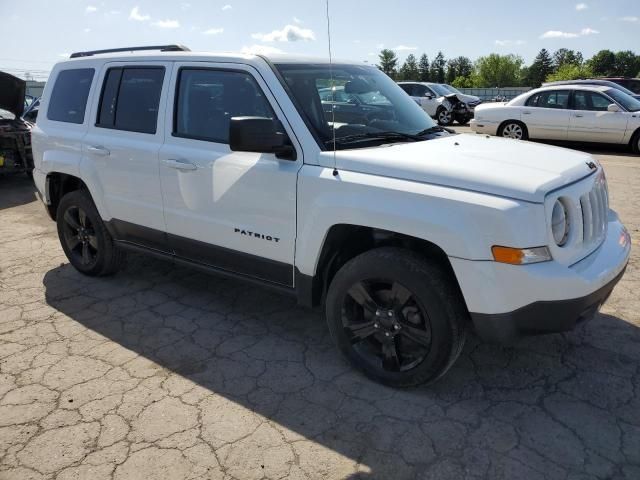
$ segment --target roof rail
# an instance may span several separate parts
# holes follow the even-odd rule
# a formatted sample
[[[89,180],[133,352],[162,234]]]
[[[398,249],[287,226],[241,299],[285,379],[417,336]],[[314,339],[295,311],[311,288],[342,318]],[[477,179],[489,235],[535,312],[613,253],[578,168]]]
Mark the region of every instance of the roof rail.
[[[190,51],[190,49],[185,46],[177,44],[169,44],[171,45],[149,46],[126,47],[110,49],[79,52],[72,53],[69,58],[75,58],[91,56],[99,54],[137,51],[156,50],[165,52],[184,51]]]

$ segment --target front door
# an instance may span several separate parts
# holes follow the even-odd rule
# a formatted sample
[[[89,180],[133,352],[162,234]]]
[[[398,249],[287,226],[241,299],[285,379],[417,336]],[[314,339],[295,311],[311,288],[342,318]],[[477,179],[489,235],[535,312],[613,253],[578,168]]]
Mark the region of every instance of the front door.
[[[236,273],[288,286],[293,285],[293,268],[296,226],[296,190],[297,174],[302,164],[302,153],[285,118],[263,80],[252,67],[235,64],[193,63],[176,63],[171,81],[171,97],[166,116],[166,141],[160,152],[160,172],[166,224],[170,246],[177,257]],[[229,147],[229,131],[230,119],[237,116],[251,116],[279,118],[297,149],[297,161],[285,160],[270,154],[231,151]]]
[[[568,140],[575,141],[600,142],[607,143],[622,143],[627,126],[627,114],[623,112],[608,112],[608,107],[614,101],[597,92],[582,90],[575,90],[574,95],[574,109],[571,114],[568,136]]]

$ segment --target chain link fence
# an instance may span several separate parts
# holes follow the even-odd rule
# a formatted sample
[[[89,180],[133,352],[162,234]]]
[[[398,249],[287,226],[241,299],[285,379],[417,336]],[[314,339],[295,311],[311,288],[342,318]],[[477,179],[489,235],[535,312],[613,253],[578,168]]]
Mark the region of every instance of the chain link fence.
[[[505,96],[507,101],[512,99],[523,93],[532,89],[532,87],[505,87],[503,88],[458,88],[462,93],[479,97],[483,101],[491,101],[496,98]]]

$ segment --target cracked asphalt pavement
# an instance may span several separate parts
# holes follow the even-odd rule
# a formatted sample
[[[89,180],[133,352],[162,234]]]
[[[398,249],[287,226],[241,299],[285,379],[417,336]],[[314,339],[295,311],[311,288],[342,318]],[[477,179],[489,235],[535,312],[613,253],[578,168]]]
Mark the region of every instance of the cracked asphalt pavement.
[[[115,277],[86,278],[71,268],[61,250],[53,224],[34,195],[33,185],[23,177],[0,177],[0,479],[93,479],[374,479],[640,479],[640,158],[621,152],[595,152],[608,174],[612,203],[633,235],[634,249],[627,273],[597,317],[568,334],[528,338],[509,348],[485,344],[472,336],[456,366],[434,386],[399,391],[373,383],[351,369],[338,355],[319,312],[297,307],[293,300],[240,282],[209,276],[143,256],[130,255],[127,267]]]

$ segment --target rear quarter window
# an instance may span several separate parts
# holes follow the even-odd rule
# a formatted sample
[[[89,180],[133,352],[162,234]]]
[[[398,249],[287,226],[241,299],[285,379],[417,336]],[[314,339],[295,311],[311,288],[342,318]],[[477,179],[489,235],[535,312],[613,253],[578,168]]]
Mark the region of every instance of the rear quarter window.
[[[90,89],[94,74],[94,69],[90,68],[82,69],[70,69],[60,71],[57,77],[50,97],[47,118],[50,120],[71,123],[80,124],[84,123],[85,112]]]

